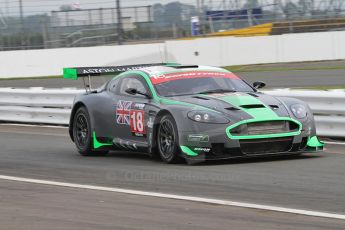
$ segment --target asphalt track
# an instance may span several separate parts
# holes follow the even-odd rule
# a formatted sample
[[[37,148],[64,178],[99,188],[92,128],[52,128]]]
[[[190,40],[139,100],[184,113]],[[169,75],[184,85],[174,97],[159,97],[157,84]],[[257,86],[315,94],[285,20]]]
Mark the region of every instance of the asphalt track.
[[[337,69],[335,70],[300,70],[278,71],[243,72],[238,73],[236,74],[251,83],[258,81],[264,81],[267,85],[267,87],[275,88],[280,87],[299,87],[322,86],[335,86],[344,87],[345,83],[345,69]],[[57,88],[70,87],[83,88],[83,81],[80,79],[76,81],[59,78],[54,78],[50,79],[10,80],[0,80],[0,87],[12,87],[21,88],[34,87]],[[112,78],[108,77],[94,77],[92,81],[93,87],[97,87],[105,83]]]
[[[152,160],[143,154],[115,152],[106,157],[82,157],[77,154],[74,146],[69,139],[65,128],[43,128],[0,125],[0,174],[11,176],[102,186],[220,199],[341,214],[345,214],[345,187],[344,174],[345,156],[344,145],[329,145],[326,152],[294,157],[222,161],[196,165],[167,165],[161,162]],[[79,189],[75,189],[0,180],[0,229],[73,229],[230,229],[308,229],[344,229],[345,221],[266,211],[182,201]]]

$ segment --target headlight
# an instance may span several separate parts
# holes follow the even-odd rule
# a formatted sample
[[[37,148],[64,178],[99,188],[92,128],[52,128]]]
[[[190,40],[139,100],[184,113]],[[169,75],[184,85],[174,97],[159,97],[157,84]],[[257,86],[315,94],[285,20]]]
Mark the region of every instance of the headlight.
[[[219,114],[213,112],[205,111],[192,111],[187,114],[188,118],[189,118],[194,121],[207,123],[211,123],[224,124],[229,123],[229,120],[223,116]]]
[[[295,117],[301,119],[306,117],[307,115],[307,110],[304,105],[300,104],[295,104],[290,107]]]

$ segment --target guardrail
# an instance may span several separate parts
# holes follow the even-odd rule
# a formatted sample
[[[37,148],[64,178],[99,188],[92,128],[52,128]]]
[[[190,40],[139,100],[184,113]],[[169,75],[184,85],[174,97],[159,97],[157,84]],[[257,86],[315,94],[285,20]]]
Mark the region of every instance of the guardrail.
[[[77,89],[52,89],[34,88],[24,89],[0,88],[0,121],[30,123],[36,123],[62,125],[68,125],[71,108],[73,101],[75,95],[85,91]],[[301,99],[309,104],[314,114],[317,128],[318,135],[336,137],[345,137],[345,90],[321,91],[312,91],[298,90],[280,89],[278,90],[263,91],[271,95],[292,97]]]
[[[84,91],[85,90],[69,89],[52,89],[34,88],[24,89],[0,88],[0,121],[28,123],[37,123],[61,125],[68,125],[71,109],[75,95]]]
[[[345,90],[318,91],[295,90],[285,89],[277,89],[279,90],[265,91],[269,95],[279,96],[292,97],[300,99],[308,103],[313,112],[316,124],[317,130],[317,134],[321,136],[340,137],[345,137]]]

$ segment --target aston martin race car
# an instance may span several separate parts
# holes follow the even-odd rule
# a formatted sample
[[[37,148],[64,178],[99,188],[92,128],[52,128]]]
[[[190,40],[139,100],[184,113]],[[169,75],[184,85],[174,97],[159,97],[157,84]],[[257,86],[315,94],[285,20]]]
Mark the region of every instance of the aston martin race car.
[[[115,75],[112,79],[98,89],[94,90],[87,84],[85,93],[76,96],[70,118],[69,133],[80,154],[86,156],[107,154],[111,150],[126,150],[134,152],[145,152],[153,156],[157,156],[167,163],[175,163],[185,159],[191,162],[233,158],[296,154],[312,151],[322,150],[324,144],[317,139],[313,116],[306,102],[292,98],[276,97],[257,91],[266,85],[262,82],[256,82],[252,85],[225,69],[213,67],[192,65],[187,66],[176,64],[149,64],[140,65],[107,67],[69,68],[64,68],[64,77],[74,79],[81,77],[91,77],[106,74]]]

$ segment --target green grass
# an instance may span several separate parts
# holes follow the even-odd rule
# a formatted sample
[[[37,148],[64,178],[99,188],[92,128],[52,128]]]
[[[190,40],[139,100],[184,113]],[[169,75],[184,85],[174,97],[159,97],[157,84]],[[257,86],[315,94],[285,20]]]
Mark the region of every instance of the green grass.
[[[238,73],[243,72],[263,72],[282,71],[305,70],[336,70],[345,69],[345,66],[319,66],[299,67],[277,67],[267,66],[267,64],[264,64],[260,65],[242,65],[228,66],[222,67],[232,72]],[[3,80],[19,80],[40,79],[51,79],[62,78],[61,74],[60,75],[52,76],[32,77],[26,77],[6,78],[0,79],[0,81]]]
[[[323,66],[303,67],[270,67],[254,65],[238,65],[236,66],[229,66],[223,67],[226,69],[232,72],[263,72],[282,71],[302,70],[334,70],[345,69],[345,66]]]
[[[233,72],[260,72],[281,71],[302,70],[332,70],[345,69],[345,66],[320,66],[298,67],[275,67],[267,66],[264,64],[260,65],[244,65],[228,66],[224,67],[224,68]],[[319,86],[297,87],[291,87],[294,89],[300,89],[321,90],[343,89],[345,89],[345,85],[336,85],[332,86]],[[21,77],[6,79],[0,79],[0,81],[3,80],[33,80],[38,79],[36,80],[49,79],[56,79],[64,77],[60,75],[55,76],[31,77]],[[272,88],[268,88],[266,89],[270,89]]]
[[[345,89],[345,85],[336,85],[334,86],[315,86],[299,87],[291,87],[291,89],[302,89],[317,90],[325,90],[340,89]]]

